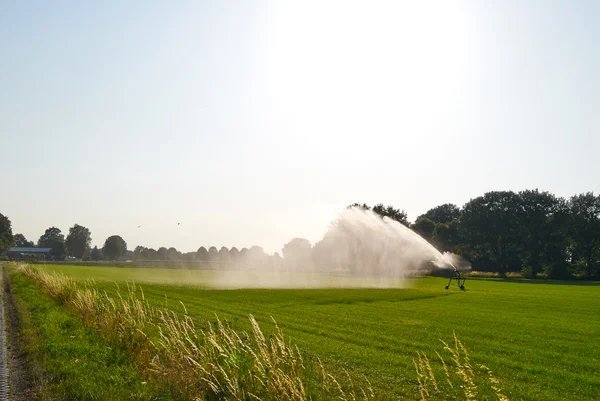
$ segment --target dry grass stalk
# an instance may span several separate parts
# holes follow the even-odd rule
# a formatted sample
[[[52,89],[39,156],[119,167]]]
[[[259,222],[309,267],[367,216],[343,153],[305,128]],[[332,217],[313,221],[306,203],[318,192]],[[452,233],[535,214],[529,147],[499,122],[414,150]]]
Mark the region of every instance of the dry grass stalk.
[[[439,399],[447,399],[452,395],[469,400],[477,400],[484,387],[491,389],[499,401],[509,401],[508,397],[502,393],[500,382],[492,373],[490,369],[483,365],[477,370],[473,368],[468,350],[454,333],[454,347],[442,340],[443,348],[450,354],[451,370],[442,356],[436,351],[437,356],[440,360],[442,370],[445,380],[438,383],[433,368],[425,355],[419,352],[413,361],[417,375],[417,379],[419,386],[419,391],[422,401],[430,398]]]
[[[159,381],[173,389],[173,396],[180,400],[216,399],[221,400],[306,400],[316,398],[348,400],[356,398],[353,384],[350,379],[350,393],[320,364],[306,365],[298,348],[286,343],[283,333],[275,323],[275,333],[267,340],[254,317],[249,315],[251,333],[238,333],[217,319],[204,330],[197,328],[183,305],[185,314],[181,315],[169,310],[152,306],[146,299],[142,289],[128,283],[124,294],[117,288],[117,298],[112,298],[105,292],[98,291],[91,280],[81,285],[67,276],[44,272],[27,265],[22,265],[18,269],[38,283],[45,292],[74,310],[82,316],[86,324],[99,330],[107,340],[124,348],[133,356],[150,379]],[[365,400],[375,398],[370,383],[364,388],[359,388]]]

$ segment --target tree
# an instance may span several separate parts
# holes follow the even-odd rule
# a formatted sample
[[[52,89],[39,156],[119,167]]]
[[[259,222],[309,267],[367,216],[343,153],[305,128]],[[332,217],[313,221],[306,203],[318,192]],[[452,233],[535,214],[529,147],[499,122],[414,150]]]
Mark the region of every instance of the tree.
[[[436,225],[433,221],[426,217],[419,217],[411,227],[415,232],[428,241],[431,242]]]
[[[239,258],[239,251],[236,247],[232,247],[229,252],[230,259],[233,261],[237,261]]]
[[[579,273],[583,275],[592,276],[600,273],[600,196],[595,196],[592,192],[578,195],[571,197],[569,203],[569,207],[572,220],[570,231],[570,235],[572,240],[571,249],[571,258]]]
[[[215,246],[211,246],[208,251],[208,260],[211,261],[216,261],[218,258],[218,251],[216,247]]]
[[[15,245],[15,239],[12,233],[11,221],[4,215],[0,214],[0,254],[4,254],[11,248]]]
[[[175,247],[170,247],[167,251],[167,259],[170,260],[180,260],[181,258],[181,253],[174,248]]]
[[[97,261],[103,259],[101,249],[100,251],[96,245],[91,251],[90,256],[91,260]]]
[[[517,271],[521,269],[521,265],[519,256],[521,244],[519,243],[518,226],[519,196],[511,191],[498,191],[487,193],[480,197],[471,200],[464,206],[459,226],[460,234],[465,243],[467,254],[463,256],[472,261],[474,266],[479,270],[490,270],[503,274],[509,271]]]
[[[51,252],[54,257],[60,258],[64,258],[66,251],[66,246],[64,236],[61,231],[61,230],[55,227],[51,227],[46,229],[44,234],[39,238],[38,243],[38,247],[45,248],[50,248],[53,250]]]
[[[248,254],[249,252],[248,248],[245,248],[245,247],[241,249],[238,256],[238,260],[244,262],[246,262],[248,258]]]
[[[23,234],[18,233],[14,235],[15,245],[17,247],[34,247],[34,242],[32,241],[28,241]]]
[[[141,260],[145,259],[145,255],[148,249],[140,245],[139,245],[134,248],[132,259],[135,260]]]
[[[91,241],[91,233],[89,229],[80,225],[76,224],[69,229],[69,233],[66,238],[66,246],[71,255],[77,258],[83,258],[84,254],[90,249]]]
[[[208,259],[208,253],[207,249],[203,246],[201,246],[197,251],[196,255],[197,253],[196,259],[200,261],[207,261]]]
[[[348,206],[347,208],[359,208],[365,210],[371,210],[370,206],[369,206],[365,203],[361,203],[357,202]]]
[[[290,266],[296,268],[306,268],[311,262],[311,255],[312,247],[311,243],[307,239],[301,238],[295,238],[286,244],[285,244],[282,250],[283,257],[286,263]]]
[[[143,255],[144,259],[149,260],[157,260],[159,259],[158,255],[158,251],[152,248],[144,248]]]
[[[454,220],[447,223],[439,223],[435,225],[435,229],[433,233],[431,238],[431,242],[436,246],[438,250],[442,252],[451,251],[455,252],[457,250],[455,248],[459,245],[460,241],[459,230],[459,225],[458,221]]]
[[[165,247],[160,247],[157,252],[158,259],[161,260],[167,260],[168,253],[168,249]]]
[[[103,249],[103,253],[105,257],[109,260],[116,260],[120,257],[125,253],[127,249],[127,245],[123,238],[117,235],[114,235],[107,238],[104,244]]]
[[[230,260],[229,250],[227,247],[223,246],[219,251],[219,255],[218,256],[220,261],[225,262],[229,262]]]
[[[522,271],[526,276],[535,277],[535,275],[544,271],[554,277],[563,277],[568,275],[568,269],[566,265],[568,244],[568,211],[566,201],[547,192],[541,192],[536,189],[518,192],[519,205],[517,214],[518,220],[517,231],[520,238],[518,242],[522,245],[519,249],[522,267]]]
[[[262,247],[254,245],[250,249],[245,252],[245,256],[244,260],[248,267],[253,268],[259,268],[264,267],[266,262],[267,262],[268,256],[264,251]]]
[[[390,205],[386,207],[381,203],[376,205],[372,209],[372,211],[383,217],[387,217],[394,220],[399,222],[404,225],[408,227],[410,224],[407,219],[407,214],[403,210],[397,209]]]
[[[426,218],[437,224],[440,223],[446,224],[456,220],[459,218],[461,213],[459,208],[456,205],[448,203],[449,204],[444,204],[428,210],[425,214],[418,216],[417,220],[421,218]]]

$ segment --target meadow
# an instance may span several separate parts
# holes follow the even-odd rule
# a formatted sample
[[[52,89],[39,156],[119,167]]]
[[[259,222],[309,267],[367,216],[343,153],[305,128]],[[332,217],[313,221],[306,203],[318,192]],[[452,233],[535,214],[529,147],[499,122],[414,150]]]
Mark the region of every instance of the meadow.
[[[136,282],[143,287],[144,297],[150,304],[186,313],[201,327],[220,319],[235,330],[250,330],[248,316],[252,314],[268,336],[273,334],[275,320],[287,338],[307,355],[321,360],[326,368],[334,374],[368,378],[378,399],[419,398],[417,377],[414,364],[418,352],[428,356],[437,371],[436,352],[444,353],[440,339],[452,343],[454,333],[469,350],[473,365],[486,365],[501,381],[503,392],[510,400],[595,400],[600,398],[600,346],[597,341],[600,336],[600,286],[594,283],[522,280],[476,279],[467,282],[467,291],[445,290],[446,279],[426,278],[410,280],[410,287],[401,289],[242,289],[234,290],[212,289],[206,286],[219,271],[183,271],[156,269],[94,267],[66,265],[47,265],[42,270],[59,272],[80,281],[95,279],[95,287],[113,294],[127,282]],[[482,399],[492,399],[491,395],[482,394]]]

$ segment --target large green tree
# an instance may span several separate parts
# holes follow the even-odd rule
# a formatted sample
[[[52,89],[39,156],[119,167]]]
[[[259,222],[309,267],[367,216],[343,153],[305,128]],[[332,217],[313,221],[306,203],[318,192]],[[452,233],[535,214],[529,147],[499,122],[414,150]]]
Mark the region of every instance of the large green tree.
[[[572,222],[570,227],[571,247],[571,258],[579,274],[591,276],[600,274],[600,196],[595,196],[592,192],[586,193],[570,197],[569,206]]]
[[[443,252],[448,251],[457,252],[461,243],[459,228],[460,228],[458,220],[454,220],[446,223],[439,223],[435,224],[435,228],[430,241],[437,247],[437,249]]]
[[[80,225],[76,224],[69,229],[69,233],[66,238],[66,243],[67,249],[71,255],[77,258],[82,258],[89,251],[91,243],[91,233],[89,229]]]
[[[9,249],[15,245],[15,240],[12,233],[11,221],[7,217],[0,213],[0,254],[6,253]]]
[[[20,233],[14,234],[15,246],[20,247],[34,247],[34,242],[32,241],[28,241],[24,235]]]
[[[517,271],[521,269],[519,254],[520,249],[519,224],[518,215],[520,203],[518,195],[511,191],[494,191],[485,194],[468,202],[463,209],[459,227],[461,236],[465,242],[467,251],[465,256],[474,263],[475,268],[494,271],[504,274],[508,271]]]
[[[425,213],[419,216],[415,222],[411,227],[412,229],[434,245],[439,251],[447,251],[458,252],[461,241],[459,227],[459,219],[461,215],[461,210],[454,204],[447,203],[430,209]]]
[[[436,225],[433,221],[426,217],[419,217],[411,227],[415,232],[428,241],[431,241],[436,227]]]
[[[380,203],[376,205],[372,208],[372,211],[383,217],[387,217],[394,220],[399,222],[404,225],[408,227],[410,224],[407,218],[407,214],[403,210],[397,209],[390,205],[387,206],[387,207]]]
[[[417,220],[421,218],[426,218],[437,224],[440,223],[446,224],[456,220],[460,217],[461,211],[457,206],[453,204],[447,203],[428,210],[425,214],[418,216]]]
[[[66,246],[64,236],[61,231],[61,230],[56,227],[51,227],[46,229],[44,233],[38,240],[38,247],[45,248],[52,248],[51,252],[54,257],[60,258],[64,258],[66,251]]]
[[[568,235],[568,211],[566,201],[548,192],[541,192],[537,190],[525,190],[518,193],[517,230],[519,238],[518,242],[523,274],[533,277],[538,273],[545,272],[554,277],[568,276],[567,261]]]
[[[102,249],[104,257],[109,260],[116,260],[120,257],[125,253],[127,249],[127,245],[123,238],[117,235],[114,235],[107,238]]]

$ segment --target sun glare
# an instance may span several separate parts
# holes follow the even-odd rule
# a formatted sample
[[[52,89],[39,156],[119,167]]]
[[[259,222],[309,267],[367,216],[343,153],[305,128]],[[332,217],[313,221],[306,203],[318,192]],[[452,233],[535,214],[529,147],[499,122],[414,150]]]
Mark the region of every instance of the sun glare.
[[[290,2],[281,7],[273,19],[271,51],[271,74],[274,108],[280,124],[291,134],[313,135],[321,141],[336,141],[340,135],[351,139],[372,131],[412,131],[416,134],[428,129],[432,115],[444,112],[455,95],[461,79],[465,57],[465,41],[461,10],[449,2],[381,2],[326,1],[322,2]]]

